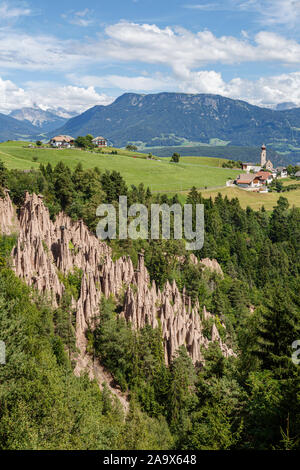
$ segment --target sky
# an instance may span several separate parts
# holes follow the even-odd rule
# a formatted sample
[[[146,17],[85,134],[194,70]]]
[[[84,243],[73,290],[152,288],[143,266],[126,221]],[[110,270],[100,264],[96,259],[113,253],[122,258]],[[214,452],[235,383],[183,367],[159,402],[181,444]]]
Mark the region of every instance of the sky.
[[[7,114],[15,109],[36,105],[46,109],[63,108],[70,112],[80,113],[95,105],[106,105],[125,92],[145,93],[172,92],[220,94],[235,99],[242,99],[259,106],[274,106],[279,103],[292,102],[300,107],[300,0],[71,0],[30,0],[26,1],[0,0],[0,112]]]

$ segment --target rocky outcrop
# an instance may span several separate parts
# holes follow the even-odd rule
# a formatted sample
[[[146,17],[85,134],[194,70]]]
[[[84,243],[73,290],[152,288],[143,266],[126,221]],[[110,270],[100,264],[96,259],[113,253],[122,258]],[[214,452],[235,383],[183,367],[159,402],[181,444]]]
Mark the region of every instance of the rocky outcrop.
[[[20,234],[17,243],[12,253],[16,274],[25,279],[28,285],[32,285],[49,296],[54,306],[58,305],[65,290],[61,275],[65,275],[76,268],[80,269],[82,273],[81,289],[78,301],[73,300],[73,305],[76,312],[76,337],[77,345],[81,353],[74,373],[79,373],[86,362],[86,340],[85,333],[89,325],[93,327],[96,318],[99,314],[99,307],[101,296],[114,296],[123,302],[122,315],[136,330],[148,324],[155,328],[160,326],[164,342],[166,364],[169,364],[179,347],[184,345],[195,364],[203,361],[202,348],[207,348],[210,341],[203,334],[205,321],[213,317],[205,308],[202,312],[197,302],[194,306],[184,290],[181,294],[174,280],[171,285],[168,281],[161,291],[154,282],[150,283],[149,274],[145,266],[143,253],[139,254],[138,266],[135,270],[130,257],[122,257],[116,261],[112,260],[111,251],[107,244],[100,241],[89,231],[82,221],[74,222],[61,212],[53,223],[50,218],[48,210],[44,205],[42,196],[26,194],[25,202],[19,217]],[[225,357],[234,353],[222,342],[216,326],[212,325],[212,341],[218,341]],[[202,260],[201,263],[220,272],[218,264],[214,259],[209,266],[208,260]],[[12,205],[7,194],[5,204],[11,212]],[[8,227],[11,215],[7,219],[6,231],[10,231]],[[0,220],[6,223],[4,215],[0,213]]]
[[[19,229],[18,219],[11,200],[9,196],[9,191],[4,189],[4,197],[0,198],[0,235],[9,235],[13,233],[17,233]]]
[[[198,301],[193,307],[190,297],[186,297],[185,292],[180,293],[175,281],[171,284],[167,282],[162,291],[156,288],[155,281],[150,286],[148,273],[144,265],[144,256],[140,253],[138,267],[135,278],[137,288],[128,287],[125,298],[124,310],[122,314],[136,328],[141,328],[148,324],[155,328],[160,325],[164,342],[166,363],[168,364],[180,346],[184,345],[191,357],[194,363],[199,363],[203,362],[202,352],[201,349],[208,347],[210,341],[203,335],[203,322],[214,317],[204,308],[201,312]],[[234,353],[222,342],[215,324],[213,324],[212,331],[212,341],[218,342],[224,355],[227,357]]]
[[[206,258],[202,259],[199,261],[195,255],[191,253],[190,258],[190,262],[196,265],[202,264],[204,268],[205,268],[217,274],[222,278],[224,278],[224,274],[221,267],[217,261],[216,259],[212,259]]]
[[[222,278],[224,278],[224,275],[221,267],[217,261],[216,259],[212,259],[212,260],[208,258],[203,258],[205,259],[201,259],[200,262],[204,267],[217,274]]]

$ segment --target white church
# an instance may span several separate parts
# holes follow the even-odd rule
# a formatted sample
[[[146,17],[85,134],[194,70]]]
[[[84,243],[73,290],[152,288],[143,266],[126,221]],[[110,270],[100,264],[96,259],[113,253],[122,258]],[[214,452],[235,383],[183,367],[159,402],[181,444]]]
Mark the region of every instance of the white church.
[[[260,171],[263,170],[270,171],[272,174],[274,170],[272,162],[269,160],[267,160],[267,157],[266,146],[263,144],[261,148],[261,154],[260,165],[258,165],[251,163],[243,163],[242,165],[242,169],[248,173],[251,171],[255,173]]]

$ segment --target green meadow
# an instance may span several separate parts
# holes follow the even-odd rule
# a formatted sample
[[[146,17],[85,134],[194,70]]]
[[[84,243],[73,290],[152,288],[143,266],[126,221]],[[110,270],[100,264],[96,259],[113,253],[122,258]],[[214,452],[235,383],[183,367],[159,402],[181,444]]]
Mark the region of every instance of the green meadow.
[[[187,191],[194,186],[199,189],[224,187],[228,179],[234,178],[242,171],[223,168],[221,166],[225,160],[218,158],[196,157],[181,157],[179,164],[171,163],[169,158],[165,158],[149,160],[145,158],[145,154],[141,154],[137,152],[131,152],[121,149],[108,149],[107,151],[117,150],[118,155],[112,155],[108,153],[102,153],[88,152],[76,149],[27,148],[29,142],[5,142],[0,145],[0,158],[9,169],[25,169],[38,168],[41,163],[45,165],[49,162],[55,166],[60,160],[73,169],[80,161],[84,168],[92,168],[97,166],[100,170],[119,171],[129,185],[143,183],[153,191],[166,192],[174,192]]]
[[[268,211],[273,208],[280,196],[276,193],[266,194],[247,192],[235,187],[225,187],[227,180],[235,178],[237,174],[241,173],[241,170],[221,168],[225,159],[193,156],[181,157],[179,164],[170,163],[170,158],[157,158],[153,160],[146,160],[145,154],[118,149],[109,148],[106,153],[93,153],[75,149],[64,149],[60,150],[47,148],[28,148],[28,142],[11,142],[0,143],[0,158],[9,169],[18,169],[22,170],[34,168],[39,168],[40,163],[56,165],[60,160],[73,169],[80,161],[85,168],[99,167],[101,171],[110,170],[115,170],[121,173],[128,185],[143,183],[155,192],[168,193],[170,196],[177,193],[181,201],[185,202],[188,191],[194,186],[201,191],[204,196],[215,198],[218,192],[231,198],[238,197],[243,208],[250,206],[257,211],[263,204]],[[300,186],[298,190],[294,190],[283,194],[291,204],[300,207]],[[297,183],[297,181],[289,178],[281,180],[284,185]],[[111,150],[116,150],[119,155],[110,155]]]
[[[255,210],[259,210],[263,206],[267,211],[271,211],[276,204],[280,196],[286,197],[291,207],[293,206],[300,207],[300,185],[299,189],[287,192],[281,193],[271,192],[273,193],[260,193],[247,191],[240,189],[236,187],[229,187],[217,189],[211,189],[201,190],[203,197],[207,198],[211,197],[214,201],[219,192],[224,197],[226,196],[230,199],[234,198],[238,198],[242,208],[244,209],[248,206]],[[188,192],[184,192],[179,194],[179,199],[183,204],[186,200]]]

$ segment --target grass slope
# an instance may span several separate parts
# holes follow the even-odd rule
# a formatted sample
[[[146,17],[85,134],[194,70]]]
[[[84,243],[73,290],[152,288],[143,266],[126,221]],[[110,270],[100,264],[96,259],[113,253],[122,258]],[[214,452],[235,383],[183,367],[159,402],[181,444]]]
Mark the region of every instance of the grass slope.
[[[238,198],[242,207],[244,209],[248,206],[255,210],[259,210],[263,205],[267,211],[272,210],[277,203],[280,196],[282,196],[288,199],[290,206],[300,207],[300,188],[289,192],[279,193],[271,192],[273,193],[258,193],[246,191],[235,187],[227,187],[223,188],[214,190],[206,189],[208,190],[201,190],[202,195],[206,198],[212,197],[213,200],[220,192],[224,198],[226,196],[230,199],[234,198]],[[181,202],[185,202],[188,193],[183,193],[179,195]]]
[[[243,208],[250,206],[257,211],[263,204],[267,210],[271,210],[276,203],[280,195],[276,193],[263,194],[247,192],[237,188],[224,187],[227,179],[236,176],[241,170],[224,169],[220,166],[225,160],[220,158],[198,157],[181,157],[179,164],[170,164],[168,158],[161,161],[143,159],[145,154],[118,149],[119,155],[113,155],[105,154],[101,155],[77,150],[30,149],[22,147],[28,146],[28,142],[5,142],[0,145],[0,158],[9,169],[23,169],[38,168],[40,163],[46,164],[50,162],[54,165],[62,160],[66,164],[74,168],[80,161],[85,169],[97,166],[103,171],[108,170],[118,170],[129,184],[137,184],[141,182],[150,187],[152,191],[166,192],[170,195],[178,193],[182,202],[184,202],[188,191],[193,185],[200,189],[205,187],[209,188],[200,190],[204,196],[213,198],[220,192],[223,196],[227,195],[229,198],[238,197]],[[300,187],[299,190],[294,190],[283,194],[289,201],[290,205],[300,206]],[[283,184],[295,184],[297,180],[282,179]],[[32,160],[33,156],[39,157],[37,163]]]
[[[199,145],[197,146],[191,146],[179,147],[181,146],[142,148],[142,153],[151,152],[159,157],[170,157],[175,152],[179,153],[182,156],[209,157],[224,159],[239,160],[246,162],[260,162],[260,145],[253,147],[246,147],[227,145],[229,146],[213,145],[208,146],[206,145]],[[267,155],[275,166],[292,163],[293,159],[289,159],[289,152],[284,156],[277,153],[267,145]]]
[[[236,170],[220,168],[220,159],[198,158],[182,158],[179,164],[170,164],[169,159],[157,160],[145,160],[143,154],[118,149],[119,155],[100,154],[71,149],[58,150],[54,149],[24,148],[29,143],[9,142],[0,144],[0,157],[8,168],[27,169],[38,168],[40,163],[46,164],[49,162],[54,165],[62,161],[73,169],[80,161],[85,168],[99,167],[101,171],[110,170],[115,170],[120,172],[128,184],[138,184],[142,182],[153,191],[167,192],[174,191],[174,192],[188,190],[193,186],[198,188],[211,187],[221,187],[225,185],[228,178],[234,178],[241,170]],[[37,161],[32,160],[37,157]]]
[[[185,156],[180,158],[180,162],[188,163],[196,165],[208,166],[213,167],[217,167],[222,168],[222,164],[228,161],[228,159],[220,158],[209,157],[191,156]]]

